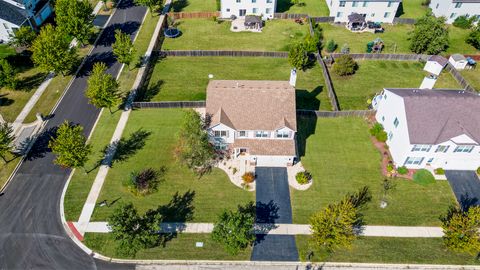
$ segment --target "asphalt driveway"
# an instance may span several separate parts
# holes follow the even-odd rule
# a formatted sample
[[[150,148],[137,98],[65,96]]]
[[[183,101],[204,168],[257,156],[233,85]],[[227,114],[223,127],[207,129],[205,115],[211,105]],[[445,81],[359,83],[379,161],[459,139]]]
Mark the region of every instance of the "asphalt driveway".
[[[456,171],[446,170],[445,174],[454,193],[458,201],[463,208],[467,208],[474,205],[480,205],[480,181],[475,171]]]
[[[261,223],[292,224],[292,214],[287,173],[287,168],[269,167],[256,167],[256,207],[257,223]],[[295,237],[291,235],[258,235],[255,243],[251,257],[252,261],[298,261],[298,253],[295,241]]]

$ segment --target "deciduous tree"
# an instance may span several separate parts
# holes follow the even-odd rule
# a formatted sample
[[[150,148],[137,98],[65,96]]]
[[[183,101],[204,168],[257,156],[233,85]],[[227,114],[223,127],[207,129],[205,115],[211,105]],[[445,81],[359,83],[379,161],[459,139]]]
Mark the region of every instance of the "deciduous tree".
[[[52,137],[48,145],[56,156],[55,163],[61,166],[71,168],[77,168],[84,167],[85,164],[91,151],[91,146],[86,143],[87,139],[83,134],[83,128],[79,125],[71,125],[69,122],[65,121],[58,129],[56,133],[56,137]]]
[[[430,10],[426,15],[417,20],[415,24],[414,29],[410,34],[410,38],[411,42],[410,47],[411,51],[418,54],[437,54],[444,51],[448,48],[449,44],[449,32],[448,28],[445,23],[446,18],[442,17],[436,18]]]
[[[64,75],[72,69],[77,59],[77,54],[75,48],[70,48],[70,42],[66,36],[51,25],[49,23],[41,29],[40,33],[34,41],[32,47],[33,54],[32,57],[33,62],[41,69],[46,72],[51,72],[60,73]]]
[[[113,53],[117,58],[119,62],[129,66],[133,59],[135,52],[135,51],[132,40],[128,34],[122,32],[121,30],[117,29],[115,32],[115,43],[112,45]]]
[[[255,208],[252,202],[244,206],[239,205],[237,211],[233,211],[225,210],[220,214],[219,219],[214,225],[214,228],[212,232],[212,238],[213,240],[222,244],[227,252],[233,255],[237,254],[240,251],[252,245],[255,240],[254,225],[255,215],[254,217]]]
[[[87,43],[92,34],[94,16],[93,15],[93,8],[88,0],[56,0],[55,7],[55,11],[56,15],[55,20],[58,26],[58,30],[69,36],[75,38],[82,44]]]
[[[161,0],[134,0],[135,4],[144,6],[148,7],[149,10],[151,14],[156,11],[161,9],[163,1]]]
[[[442,227],[444,233],[443,240],[445,246],[454,251],[461,252],[465,252],[476,256],[480,251],[480,235],[479,231],[480,227],[480,206],[472,206],[467,210],[456,206],[450,208],[447,214],[441,217]]]
[[[1,59],[0,62],[0,86],[7,87],[11,89],[15,89],[18,81],[16,75],[17,77],[17,72],[15,68],[5,59]]]
[[[94,64],[92,72],[88,80],[88,85],[87,89],[85,93],[86,97],[89,98],[90,103],[99,108],[108,108],[111,114],[112,112],[111,108],[120,104],[121,100],[121,97],[118,91],[119,86],[117,82],[113,76],[106,73],[107,67],[104,62],[99,62]]]
[[[477,27],[473,28],[469,34],[466,39],[466,42],[474,47],[479,50],[480,50],[480,26],[475,26]]]
[[[6,157],[7,153],[11,152],[13,148],[12,144],[15,138],[13,133],[13,129],[8,123],[4,122],[5,123],[0,123],[0,155],[6,164],[7,162]]]
[[[14,32],[14,34],[10,34],[10,44],[18,48],[29,48],[33,45],[32,44],[36,37],[36,33],[33,31],[31,27],[25,26],[21,26],[19,29]]]

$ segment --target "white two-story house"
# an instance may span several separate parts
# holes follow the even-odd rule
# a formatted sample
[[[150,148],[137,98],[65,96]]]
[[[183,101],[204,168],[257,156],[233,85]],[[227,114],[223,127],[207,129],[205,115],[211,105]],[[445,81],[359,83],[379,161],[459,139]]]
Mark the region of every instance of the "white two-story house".
[[[392,23],[394,19],[401,1],[402,0],[332,0],[325,0],[329,8],[330,14],[331,17],[335,17],[334,21],[347,23],[349,21],[347,17],[353,13],[357,13],[363,15],[366,21],[389,23]]]
[[[213,80],[208,83],[206,105],[206,114],[211,117],[208,131],[210,139],[217,149],[228,150],[232,158],[240,158],[253,165],[260,166],[284,166],[293,165],[297,155],[295,138],[297,129],[295,94],[295,88],[286,81],[259,81]]]
[[[480,96],[461,90],[384,89],[377,107],[376,120],[383,125],[388,135],[387,143],[394,163],[397,167],[404,166],[413,169],[424,168],[428,166],[452,170],[476,170],[480,165]]]
[[[221,0],[221,18],[229,18],[233,16],[238,17],[243,17],[247,15],[254,15],[261,16],[263,20],[272,19],[275,13],[277,0]]]
[[[480,16],[480,0],[431,0],[430,7],[433,13],[438,17],[442,17],[442,16],[446,18],[449,24],[453,23],[457,17],[465,15],[474,16]]]

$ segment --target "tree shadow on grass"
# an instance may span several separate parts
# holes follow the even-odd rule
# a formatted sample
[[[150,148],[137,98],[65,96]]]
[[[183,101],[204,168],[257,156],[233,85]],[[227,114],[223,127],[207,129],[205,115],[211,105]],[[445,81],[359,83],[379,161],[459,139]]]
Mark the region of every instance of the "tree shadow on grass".
[[[297,117],[297,130],[298,128],[297,137],[297,142],[298,154],[299,158],[303,157],[306,153],[306,144],[307,140],[311,135],[315,134],[317,123],[317,119],[318,119],[315,114],[311,114],[313,115],[304,115]]]
[[[289,11],[289,10],[293,5],[292,0],[278,0],[277,2],[277,6],[276,10],[277,10],[276,12],[280,13],[284,12]]]
[[[144,87],[142,91],[137,96],[137,101],[141,101],[146,102],[150,101],[159,93],[164,82],[163,80],[160,80],[147,87]]]
[[[172,6],[174,12],[181,12],[186,7],[190,4],[188,0],[176,0],[171,4],[171,8]],[[207,0],[202,0],[205,1]]]
[[[0,107],[10,106],[11,105],[15,102],[14,100],[7,97],[9,95],[7,94],[0,94]]]
[[[41,83],[45,80],[48,74],[46,73],[41,72],[30,76],[22,78],[18,83],[16,90],[25,91],[25,92],[29,92],[32,90],[34,90],[39,87]]]

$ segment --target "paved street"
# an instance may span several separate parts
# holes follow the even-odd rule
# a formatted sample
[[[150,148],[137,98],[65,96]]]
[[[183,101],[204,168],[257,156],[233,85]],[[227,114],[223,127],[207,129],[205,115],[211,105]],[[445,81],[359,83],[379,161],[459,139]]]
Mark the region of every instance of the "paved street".
[[[446,171],[445,174],[456,197],[458,202],[464,207],[468,207],[474,205],[480,205],[480,181],[478,177],[474,171]]]
[[[109,68],[108,73],[115,75],[120,71],[120,65],[115,60],[111,52],[111,44],[114,40],[114,30],[119,28],[133,36],[137,32],[146,11],[145,7],[134,7],[131,0],[125,0],[120,5],[85,65],[68,90],[62,101],[57,108],[45,128],[45,132],[35,144],[27,160],[23,163],[0,199],[0,265],[0,269],[132,269],[133,265],[113,265],[100,261],[95,260],[80,250],[66,234],[62,225],[60,217],[60,197],[70,171],[53,165],[53,155],[48,151],[47,144],[52,130],[65,120],[84,126],[86,135],[90,133],[100,110],[90,105],[84,95],[88,73],[94,62],[101,61],[105,62]]]

